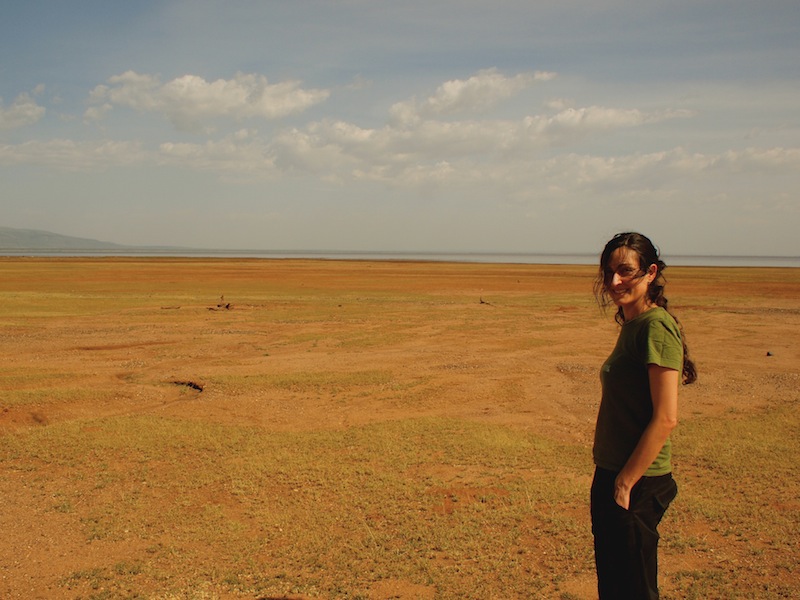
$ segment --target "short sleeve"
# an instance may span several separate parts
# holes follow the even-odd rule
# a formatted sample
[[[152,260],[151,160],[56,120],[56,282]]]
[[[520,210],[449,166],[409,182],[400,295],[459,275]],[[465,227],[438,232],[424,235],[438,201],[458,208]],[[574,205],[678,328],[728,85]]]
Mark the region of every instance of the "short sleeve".
[[[683,346],[679,330],[676,323],[658,319],[650,322],[647,329],[647,350],[646,363],[681,371],[683,367]]]

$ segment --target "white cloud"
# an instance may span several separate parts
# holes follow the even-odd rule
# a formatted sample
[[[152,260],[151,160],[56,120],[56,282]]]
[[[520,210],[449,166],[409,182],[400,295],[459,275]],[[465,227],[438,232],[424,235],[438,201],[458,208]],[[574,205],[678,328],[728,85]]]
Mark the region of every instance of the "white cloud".
[[[451,191],[456,189],[473,192],[479,189],[493,190],[493,197],[515,199],[520,202],[549,200],[579,203],[587,199],[630,195],[639,199],[674,195],[686,198],[700,198],[730,186],[730,182],[741,178],[742,184],[738,191],[746,195],[745,187],[765,187],[763,179],[752,180],[753,173],[765,174],[771,178],[777,175],[793,176],[800,168],[800,149],[789,148],[751,149],[713,154],[690,153],[681,148],[661,152],[607,156],[565,153],[549,159],[527,160],[521,155],[512,160],[482,161],[474,157],[434,163],[380,164],[364,164],[351,175],[354,179],[376,181],[395,186],[415,186],[447,184]],[[769,192],[763,191],[762,196],[767,197]]]
[[[579,108],[567,108],[552,116],[529,116],[524,119],[524,127],[528,136],[532,139],[541,139],[553,144],[560,145],[595,133],[639,126],[677,118],[690,118],[694,113],[684,110],[673,110],[646,112],[635,109],[622,109],[594,106]]]
[[[163,114],[180,130],[193,131],[203,131],[204,121],[220,117],[238,120],[250,118],[277,119],[302,112],[328,98],[330,91],[320,89],[303,89],[299,81],[288,81],[271,84],[261,75],[238,73],[230,80],[220,79],[210,82],[196,75],[186,75],[162,84],[157,76],[128,71],[109,79],[109,85],[99,85],[91,92],[89,101],[93,104],[121,106],[144,112],[153,112]]]
[[[414,170],[414,180],[420,180],[420,174],[429,171],[441,176],[441,168],[431,169],[434,165],[462,163],[476,165],[520,159],[530,162],[543,150],[566,145],[592,135],[688,116],[685,111],[668,111],[646,112],[634,109],[618,109],[593,106],[579,109],[569,108],[554,115],[536,115],[517,120],[473,120],[451,121],[433,119],[398,122],[394,121],[381,128],[365,128],[345,121],[323,121],[311,123],[303,130],[295,129],[285,133],[275,140],[274,146],[280,162],[284,160],[296,167],[312,169],[349,168],[362,179],[373,173],[378,173],[381,180]]]
[[[40,120],[44,116],[46,109],[38,105],[34,99],[28,93],[21,93],[7,109],[4,105],[0,97],[0,130],[11,129],[33,124]],[[44,88],[40,85],[34,90],[34,94],[42,92]]]
[[[91,122],[103,120],[113,108],[110,103],[104,103],[97,106],[92,106],[87,109],[84,114],[84,122]]]
[[[785,167],[790,167],[794,169],[800,169],[800,148],[770,148],[766,149],[758,148],[747,148],[743,151],[739,152],[729,152],[724,155],[726,160],[729,160],[732,166],[737,167],[741,167],[747,170],[752,170],[777,169]]]
[[[730,186],[731,181],[744,175],[750,185],[763,186],[763,181],[748,177],[754,173],[783,173],[789,175],[800,169],[800,149],[792,148],[747,149],[739,151],[727,151],[719,154],[691,153],[681,147],[667,151],[604,157],[590,155],[564,154],[542,163],[542,170],[536,174],[535,179],[540,178],[554,189],[558,189],[581,198],[588,192],[601,192],[605,190],[613,190],[617,192],[679,190],[693,192],[688,197],[702,197],[706,189],[723,189]]]
[[[553,79],[557,75],[549,72],[521,73],[511,77],[505,76],[496,69],[485,69],[465,80],[451,80],[441,84],[433,94],[419,105],[415,98],[392,105],[391,115],[396,124],[411,125],[418,123],[421,119],[467,112],[471,113],[484,112],[503,100],[511,97],[518,92],[529,87],[535,82]]]
[[[30,141],[15,145],[0,145],[0,165],[40,165],[69,171],[94,170],[117,166],[128,166],[146,161],[148,156],[137,142],[117,141],[92,141],[80,142],[64,139],[54,139],[47,141]]]
[[[215,171],[222,174],[251,177],[265,177],[275,174],[274,156],[262,141],[253,137],[247,130],[239,130],[232,135],[218,141],[208,141],[203,144],[177,143],[164,142],[159,146],[157,162],[161,165],[168,165],[205,171]]]

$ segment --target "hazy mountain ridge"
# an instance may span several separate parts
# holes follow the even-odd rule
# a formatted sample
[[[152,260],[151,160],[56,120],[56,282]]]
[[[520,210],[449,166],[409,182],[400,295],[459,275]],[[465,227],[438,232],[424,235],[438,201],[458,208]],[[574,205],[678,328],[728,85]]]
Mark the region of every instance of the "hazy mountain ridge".
[[[120,249],[126,246],[98,240],[63,235],[47,231],[4,227],[0,227],[0,249],[13,250],[87,250]]]

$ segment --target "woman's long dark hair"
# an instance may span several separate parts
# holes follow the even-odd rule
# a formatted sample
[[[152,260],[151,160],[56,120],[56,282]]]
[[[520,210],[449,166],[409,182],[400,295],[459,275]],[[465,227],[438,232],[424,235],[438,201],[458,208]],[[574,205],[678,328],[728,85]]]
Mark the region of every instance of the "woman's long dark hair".
[[[697,378],[697,371],[693,362],[689,357],[688,350],[680,321],[668,310],[668,301],[664,294],[664,289],[666,281],[663,275],[666,265],[660,258],[658,249],[646,236],[632,231],[615,235],[606,245],[601,255],[599,273],[594,285],[594,292],[599,304],[604,308],[613,303],[607,291],[606,270],[614,251],[622,247],[628,248],[637,253],[639,260],[639,268],[643,275],[651,264],[657,266],[656,276],[647,289],[648,298],[651,303],[668,311],[680,328],[683,347],[684,360],[682,372],[683,384],[693,383]],[[623,310],[620,306],[615,315],[615,319],[620,325],[625,322]]]

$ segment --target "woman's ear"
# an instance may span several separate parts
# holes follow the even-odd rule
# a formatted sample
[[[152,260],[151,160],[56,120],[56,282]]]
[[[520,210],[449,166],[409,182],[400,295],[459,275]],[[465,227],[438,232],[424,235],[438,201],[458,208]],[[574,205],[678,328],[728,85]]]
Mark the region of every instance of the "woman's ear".
[[[647,276],[649,280],[649,283],[655,280],[656,277],[658,272],[658,268],[656,264],[651,264],[648,268],[647,272]]]

